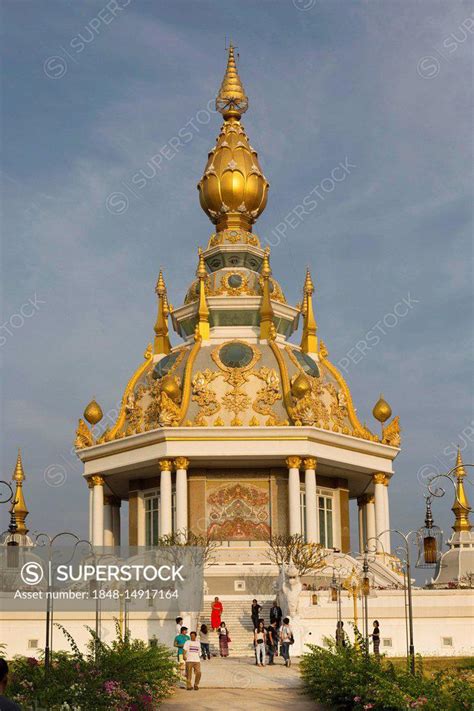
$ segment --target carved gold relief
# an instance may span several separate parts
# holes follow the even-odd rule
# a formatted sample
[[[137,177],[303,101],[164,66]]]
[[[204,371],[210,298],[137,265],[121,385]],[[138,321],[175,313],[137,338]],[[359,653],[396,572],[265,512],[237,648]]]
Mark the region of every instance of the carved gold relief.
[[[82,449],[91,446],[95,443],[94,438],[92,432],[83,419],[79,419],[78,426],[76,431],[75,446],[76,449]]]
[[[400,432],[399,417],[397,416],[383,429],[383,443],[396,447],[400,447]]]
[[[210,371],[208,368],[203,371],[198,371],[195,375],[192,381],[192,400],[196,402],[199,406],[201,415],[211,416],[217,413],[220,409],[220,405],[218,401],[216,393],[209,386],[221,373]]]
[[[266,415],[274,415],[272,407],[277,400],[281,400],[282,396],[280,392],[280,381],[278,376],[276,370],[264,366],[259,369],[261,370],[253,372],[255,376],[264,382],[264,386],[257,391],[256,398],[252,406],[256,413]]]

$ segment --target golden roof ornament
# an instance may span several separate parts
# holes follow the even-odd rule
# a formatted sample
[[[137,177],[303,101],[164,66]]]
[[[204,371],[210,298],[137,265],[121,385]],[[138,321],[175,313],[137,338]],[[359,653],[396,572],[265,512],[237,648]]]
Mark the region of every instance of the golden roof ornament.
[[[265,251],[261,271],[261,275],[263,279],[263,292],[260,309],[260,339],[272,340],[273,331],[272,327],[274,324],[273,320],[274,314],[270,296],[270,277],[272,273],[269,261],[269,247]]]
[[[199,262],[196,274],[199,280],[198,320],[197,327],[197,332],[202,340],[208,340],[210,336],[209,313],[209,309],[207,303],[205,289],[205,282],[207,275],[203,252],[200,247],[198,251],[199,257]]]
[[[154,328],[155,335],[154,344],[154,354],[162,354],[166,355],[170,353],[171,349],[171,345],[169,337],[168,318],[170,311],[167,298],[166,287],[163,275],[161,268],[160,270],[155,290],[158,297],[158,310],[157,317]]]
[[[304,353],[318,353],[317,328],[314,314],[312,298],[314,291],[314,285],[312,280],[310,271],[308,266],[307,270],[304,287],[303,311],[304,317],[303,331],[301,343],[301,348]]]
[[[458,446],[455,475],[457,480],[456,489],[456,496],[455,501],[452,507],[452,510],[455,515],[455,521],[453,527],[454,532],[471,531],[472,527],[470,523],[469,516],[471,510],[464,487],[464,478],[466,475],[460,449]]]
[[[29,512],[26,506],[23,490],[23,483],[25,480],[25,475],[22,461],[21,450],[18,449],[17,459],[14,471],[12,477],[12,481],[16,482],[16,488],[10,512],[15,520],[16,522],[16,533],[25,535],[29,532],[25,524],[25,520]]]
[[[100,406],[93,397],[93,399],[90,402],[86,407],[83,414],[85,419],[93,426],[97,424],[101,420],[103,416],[103,412]]]
[[[372,412],[375,419],[379,421],[382,425],[391,417],[392,411],[390,406],[384,399],[382,393],[374,407]]]
[[[230,45],[226,72],[216,100],[216,107],[225,119],[215,146],[210,152],[203,176],[198,185],[201,206],[216,227],[218,233],[228,229],[242,229],[249,232],[266,205],[269,184],[262,172],[256,151],[251,147],[244,129],[239,120],[248,107],[248,101],[235,65],[234,47]]]

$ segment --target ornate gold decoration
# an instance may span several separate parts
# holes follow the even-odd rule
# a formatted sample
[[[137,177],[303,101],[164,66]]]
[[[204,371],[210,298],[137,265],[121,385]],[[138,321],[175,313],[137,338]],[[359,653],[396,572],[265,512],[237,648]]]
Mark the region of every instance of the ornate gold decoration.
[[[289,456],[286,460],[286,464],[289,469],[300,469],[302,461],[300,457],[296,456]]]
[[[198,186],[201,207],[216,226],[218,232],[229,229],[250,231],[252,225],[264,209],[267,201],[268,184],[259,164],[256,151],[250,146],[247,135],[239,120],[242,113],[247,109],[248,103],[237,70],[232,46],[230,46],[227,69],[216,102],[216,107],[224,116],[225,120],[215,146],[210,152],[203,176]]]
[[[121,408],[118,419],[112,429],[107,432],[107,441],[121,436],[120,433],[122,428],[125,423],[127,416],[127,405],[130,401],[130,395],[132,395],[136,384],[148,369],[152,366],[153,362],[152,359],[153,351],[150,343],[146,348],[144,355],[145,362],[137,369],[132,377],[129,381],[123,394]]]
[[[388,403],[384,399],[382,393],[379,399],[375,405],[372,412],[375,419],[376,419],[383,424],[387,420],[391,417],[392,412],[391,408]]]
[[[99,404],[93,398],[89,403],[85,409],[83,414],[88,423],[94,426],[103,418],[103,412]]]
[[[255,295],[256,291],[249,287],[249,277],[245,275],[245,272],[237,271],[232,271],[221,276],[219,288],[213,289],[209,289],[208,294],[215,296],[226,294],[230,296],[249,295]],[[242,284],[238,287],[231,287],[229,284],[229,278],[235,275],[242,277]]]
[[[314,291],[314,287],[309,268],[307,270],[304,288],[304,293],[303,308],[304,320],[303,333],[301,343],[301,348],[304,353],[316,353],[318,350],[317,335],[317,327],[314,315],[312,297]]]
[[[172,460],[168,459],[160,459],[159,462],[160,472],[166,471],[170,471],[170,473],[173,469],[173,464]]]
[[[242,229],[237,229],[225,229],[217,233],[211,235],[208,244],[208,249],[225,243],[236,244],[246,244],[257,247],[260,247],[260,240],[256,234]]]
[[[260,309],[260,338],[268,340],[272,339],[272,329],[274,314],[271,302],[270,294],[269,281],[272,272],[269,263],[269,250],[268,247],[265,251],[261,274],[263,281],[262,297]]]
[[[199,292],[198,315],[198,322],[197,326],[199,334],[203,340],[209,339],[210,335],[209,314],[209,310],[206,299],[205,286],[207,274],[203,253],[201,249],[199,249],[199,263],[196,275],[199,280]]]
[[[319,343],[319,354],[322,359],[327,359],[328,355],[328,350],[326,344],[321,340]]]
[[[180,385],[180,380],[174,376],[170,373],[169,373],[163,377],[161,381],[161,390],[171,399],[175,402],[179,400],[181,396]]]
[[[294,377],[291,382],[291,393],[296,399],[300,399],[304,397],[307,393],[311,391],[311,385],[307,376],[303,373],[300,373]]]
[[[316,470],[317,466],[317,462],[316,458],[312,457],[306,457],[308,458],[304,458],[303,463],[304,470]]]
[[[168,318],[170,311],[167,299],[166,288],[163,276],[162,270],[160,270],[158,280],[155,288],[155,292],[158,297],[158,308],[157,319],[154,328],[155,333],[154,346],[154,354],[169,354],[171,351],[171,346],[169,338],[168,322]]]
[[[224,426],[224,422],[221,417],[217,417],[213,424],[214,424],[215,427],[220,427]]]
[[[374,473],[372,477],[374,482],[374,484],[381,484],[387,486],[388,486],[388,478],[386,474],[379,472],[378,473]]]
[[[190,460],[188,458],[184,457],[179,457],[175,458],[175,468],[177,469],[184,470],[188,470],[190,464]]]
[[[383,433],[382,442],[391,446],[398,447],[400,446],[400,433],[399,416],[397,416],[384,428]]]
[[[75,448],[77,449],[81,449],[92,446],[95,443],[93,435],[91,431],[83,419],[79,419],[78,426],[76,431]]]
[[[26,477],[25,476],[20,448],[19,447],[15,468],[12,477],[12,481],[16,483],[16,487],[10,511],[15,517],[16,525],[16,532],[22,535],[26,535],[29,529],[25,526],[25,520],[29,513],[26,504],[23,491],[23,483]]]
[[[455,521],[453,527],[454,532],[471,531],[472,527],[470,523],[469,516],[471,509],[464,487],[464,478],[467,476],[464,467],[460,448],[458,447],[455,476],[456,478],[456,497],[453,505],[452,510],[455,515]]]
[[[220,405],[218,401],[216,393],[210,388],[210,384],[221,374],[206,369],[203,371],[198,371],[195,375],[192,381],[192,385],[193,391],[192,400],[196,402],[200,408],[200,415],[212,416],[220,410]]]
[[[260,426],[260,424],[258,418],[255,416],[253,416],[249,422],[249,426],[254,427]]]
[[[259,371],[255,371],[254,375],[265,383],[264,387],[258,390],[252,407],[257,413],[265,415],[272,415],[276,420],[276,417],[273,412],[272,407],[277,400],[281,400],[282,396],[280,392],[280,381],[275,369],[271,369],[263,365]]]
[[[94,475],[90,477],[90,481],[91,481],[93,487],[98,486],[104,486],[105,481],[103,477],[99,475]]]
[[[242,390],[242,386],[249,380],[251,370],[261,356],[260,351],[253,345],[244,341],[235,339],[219,346],[211,352],[211,356],[216,364],[223,372],[224,380],[230,385],[232,389],[224,394],[221,401],[226,410],[234,413],[234,417],[230,424],[233,426],[242,426],[242,422],[238,415],[249,407],[251,403],[249,396]],[[231,343],[240,343],[251,349],[253,354],[249,363],[242,367],[229,367],[220,359],[220,350]]]

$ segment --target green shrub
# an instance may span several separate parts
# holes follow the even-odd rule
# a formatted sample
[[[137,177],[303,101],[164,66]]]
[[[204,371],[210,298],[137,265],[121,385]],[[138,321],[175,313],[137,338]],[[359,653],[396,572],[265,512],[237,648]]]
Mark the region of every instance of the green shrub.
[[[71,653],[55,653],[52,658],[50,669],[46,670],[43,662],[32,658],[16,657],[11,664],[11,684],[9,691],[11,697],[25,708],[38,706],[53,711],[70,708],[85,711],[155,711],[162,699],[169,695],[176,682],[176,667],[174,653],[163,645],[149,646],[139,640],[133,640],[128,636],[122,639],[117,629],[117,638],[108,645],[98,639],[92,631],[86,653],[81,653],[73,639],[65,629],[58,625],[70,642]]]
[[[308,692],[315,700],[338,711],[400,711],[412,708],[427,711],[461,711],[466,708],[470,711],[474,708],[474,693],[472,687],[472,674],[469,670],[445,672],[440,672],[428,679],[423,673],[423,667],[421,657],[417,661],[415,675],[410,674],[408,670],[396,668],[391,664],[366,654],[363,642],[359,635],[357,645],[351,645],[347,639],[345,647],[338,647],[333,640],[324,640],[328,647],[310,646],[310,652],[304,655],[300,665],[302,676]]]

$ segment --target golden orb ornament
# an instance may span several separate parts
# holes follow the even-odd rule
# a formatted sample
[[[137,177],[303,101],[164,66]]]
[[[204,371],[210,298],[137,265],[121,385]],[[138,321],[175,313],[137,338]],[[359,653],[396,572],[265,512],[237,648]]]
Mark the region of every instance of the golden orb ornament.
[[[386,421],[390,418],[392,414],[392,410],[389,404],[386,402],[381,394],[379,399],[375,405],[372,412],[375,419],[382,423]]]
[[[304,397],[311,389],[310,383],[308,379],[304,374],[300,373],[293,382],[291,386],[291,390],[292,394],[295,398],[300,399]]]
[[[95,399],[92,399],[85,409],[83,414],[88,423],[94,426],[103,418],[103,412],[100,406]]]
[[[171,400],[176,401],[180,398],[180,390],[179,385],[175,377],[171,375],[167,375],[163,377],[161,389]]]

